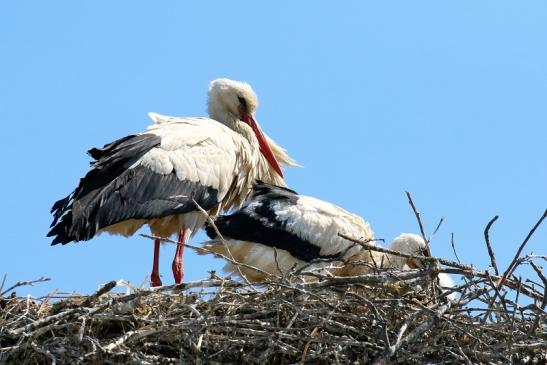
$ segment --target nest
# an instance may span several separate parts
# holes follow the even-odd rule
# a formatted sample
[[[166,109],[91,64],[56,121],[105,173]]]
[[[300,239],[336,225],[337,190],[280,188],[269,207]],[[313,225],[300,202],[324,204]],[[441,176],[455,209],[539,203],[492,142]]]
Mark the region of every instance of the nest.
[[[137,289],[123,282],[110,282],[90,296],[72,296],[55,300],[51,296],[40,299],[9,297],[1,300],[0,332],[0,363],[40,364],[45,363],[77,364],[82,363],[138,364],[177,363],[331,363],[419,364],[426,363],[520,363],[543,364],[547,363],[546,293],[521,281],[507,280],[502,288],[497,288],[500,278],[489,275],[465,275],[466,284],[453,288],[459,299],[449,300],[449,292],[441,293],[435,286],[435,271],[429,270],[397,272],[391,271],[347,278],[331,277],[312,283],[300,283],[294,278],[281,278],[258,287],[213,275],[210,279],[155,289]],[[113,293],[112,288],[126,286],[127,293]],[[515,293],[514,301],[507,298],[509,291]]]
[[[152,289],[136,288],[123,281],[111,281],[91,295],[51,295],[43,298],[17,297],[14,289],[46,280],[42,278],[32,282],[20,282],[5,290],[0,287],[0,364],[87,364],[254,363],[313,364],[321,363],[404,364],[468,364],[547,363],[547,289],[547,279],[539,263],[547,262],[547,256],[529,255],[521,257],[523,248],[546,215],[545,213],[520,246],[514,259],[505,272],[500,273],[487,235],[494,218],[485,229],[485,237],[492,264],[488,270],[481,271],[463,264],[432,257],[418,257],[426,263],[423,269],[398,271],[380,269],[369,274],[349,277],[335,277],[318,274],[314,282],[303,282],[299,276],[273,277],[259,285],[211,275],[209,279]],[[461,276],[462,284],[444,291],[437,285],[437,275],[441,272]],[[516,277],[515,270],[526,265],[534,278]]]

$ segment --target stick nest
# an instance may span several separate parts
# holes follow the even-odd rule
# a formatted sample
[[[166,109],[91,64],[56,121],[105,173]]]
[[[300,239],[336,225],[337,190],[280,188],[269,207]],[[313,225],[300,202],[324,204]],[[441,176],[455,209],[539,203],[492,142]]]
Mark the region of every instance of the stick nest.
[[[496,288],[496,276],[465,274],[465,284],[454,288],[459,299],[449,300],[447,292],[442,293],[435,286],[435,271],[431,268],[418,271],[390,271],[348,278],[325,278],[313,283],[298,282],[297,278],[279,278],[257,287],[212,274],[210,279],[155,289],[138,289],[124,282],[110,282],[90,296],[71,295],[60,299],[50,296],[41,299],[19,298],[14,294],[0,299],[0,363],[40,364],[44,363],[73,364],[86,363],[129,364],[208,363],[396,363],[400,364],[445,363],[520,363],[543,364],[547,362],[547,343],[545,303],[547,297],[544,286],[508,279],[502,288]],[[114,293],[112,288],[126,286],[126,293]],[[515,295],[513,300],[508,299],[510,293]]]
[[[547,256],[521,255],[525,245],[547,215],[547,209],[520,246],[513,260],[503,274],[499,270],[489,239],[488,231],[497,218],[493,218],[485,229],[485,239],[492,266],[483,272],[464,264],[433,257],[413,257],[424,262],[424,269],[399,271],[380,269],[365,275],[349,277],[335,277],[317,274],[314,282],[303,282],[299,276],[273,277],[259,285],[219,277],[212,273],[209,279],[152,289],[136,288],[123,281],[111,281],[91,295],[51,295],[42,298],[18,297],[14,289],[50,279],[43,278],[30,282],[19,282],[3,291],[5,280],[0,285],[0,364],[166,364],[175,363],[260,364],[264,363],[303,364],[333,363],[380,364],[547,364],[547,279],[539,263],[547,262]],[[439,287],[437,277],[440,272],[461,276],[463,283],[445,292]],[[533,278],[517,277],[515,273],[524,265]],[[372,250],[389,251],[346,237],[350,240]]]

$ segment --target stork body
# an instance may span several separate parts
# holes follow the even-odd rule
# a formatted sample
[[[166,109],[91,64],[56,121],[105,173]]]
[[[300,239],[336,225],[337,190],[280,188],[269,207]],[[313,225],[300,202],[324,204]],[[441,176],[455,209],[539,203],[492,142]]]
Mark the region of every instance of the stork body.
[[[142,225],[149,225],[153,234],[160,237],[169,237],[175,233],[179,234],[179,243],[173,263],[173,271],[177,284],[183,277],[182,259],[184,242],[204,224],[205,218],[199,207],[214,215],[242,203],[249,193],[252,181],[257,178],[283,185],[284,181],[279,164],[294,165],[293,161],[282,148],[262,133],[254,118],[257,105],[256,96],[248,84],[225,79],[212,81],[209,91],[209,113],[212,118],[181,118],[150,114],[155,123],[144,132],[124,137],[101,148],[90,149],[89,153],[94,160],[91,170],[82,178],[73,193],[55,203],[52,209],[54,219],[48,236],[54,236],[53,244],[88,240],[100,233],[106,232],[128,236],[134,234]],[[160,241],[156,239],[154,251],[154,261],[151,281],[153,286],[161,285],[158,264]]]
[[[252,196],[241,209],[229,215],[221,216],[215,219],[215,225],[222,236],[218,237],[213,226],[206,226],[207,233],[212,240],[205,243],[205,247],[234,260],[254,267],[274,276],[286,275],[292,270],[306,267],[305,272],[328,273],[338,276],[349,276],[363,274],[382,268],[405,269],[422,267],[421,262],[399,256],[368,250],[342,238],[337,234],[341,233],[347,236],[373,243],[374,235],[370,226],[361,218],[333,204],[313,198],[300,195],[289,189],[259,182],[254,184]],[[390,246],[391,250],[422,257],[427,245],[419,235],[404,233],[397,237]],[[248,280],[258,282],[267,279],[266,275],[258,271],[228,263],[224,269],[239,275],[243,274]],[[453,283],[447,274],[438,274],[442,287],[452,287]],[[314,280],[312,276],[303,275],[304,280],[309,281]]]
[[[309,265],[309,270],[316,271],[326,270],[337,275],[350,275],[354,269],[347,266],[340,266],[340,262],[349,260],[363,254],[362,248],[340,237],[339,233],[373,242],[374,234],[369,224],[359,217],[333,204],[310,197],[300,195],[289,189],[257,181],[253,186],[252,198],[239,210],[232,214],[219,217],[214,222],[224,239],[224,243],[211,225],[206,227],[207,233],[212,240],[206,243],[205,247],[235,260],[255,267],[272,275],[283,275],[294,269],[299,269]],[[237,274],[240,270],[250,281],[261,281],[266,278],[262,273],[242,267],[237,268],[229,262],[224,269]],[[365,258],[370,263],[372,258],[368,252]]]

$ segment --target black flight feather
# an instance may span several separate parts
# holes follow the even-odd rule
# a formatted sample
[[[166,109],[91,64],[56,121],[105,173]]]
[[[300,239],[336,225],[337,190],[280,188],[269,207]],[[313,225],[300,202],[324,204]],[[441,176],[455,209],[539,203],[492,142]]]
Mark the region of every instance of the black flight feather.
[[[197,182],[179,179],[173,170],[170,174],[159,174],[144,166],[131,167],[139,158],[152,149],[160,145],[161,138],[153,134],[146,133],[124,137],[101,148],[93,148],[88,152],[95,160],[92,164],[92,168],[80,181],[74,192],[54,204],[52,210],[54,218],[48,237],[54,237],[52,244],[65,244],[72,241],[90,240],[98,230],[129,219],[145,219],[160,218],[175,214],[181,214],[197,210],[192,198],[203,208],[207,210],[218,204],[217,191],[211,187],[204,186]]]
[[[252,200],[241,209],[232,214],[218,217],[214,221],[215,225],[224,238],[258,243],[288,252],[294,257],[303,261],[309,262],[315,259],[334,259],[339,258],[340,254],[332,255],[321,255],[319,246],[303,239],[286,229],[287,222],[280,219],[275,210],[287,205],[296,205],[299,197],[297,193],[290,189],[257,181],[253,186]],[[210,224],[206,224],[206,233],[212,240],[217,237],[216,231]]]

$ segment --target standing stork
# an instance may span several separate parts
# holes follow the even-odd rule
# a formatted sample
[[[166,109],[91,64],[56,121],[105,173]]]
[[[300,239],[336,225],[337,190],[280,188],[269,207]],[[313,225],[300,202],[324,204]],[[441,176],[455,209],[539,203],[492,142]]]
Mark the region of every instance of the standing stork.
[[[192,117],[172,117],[151,113],[151,117],[155,123],[144,132],[124,137],[102,147],[88,150],[94,161],[89,172],[84,176],[71,194],[55,203],[52,208],[53,222],[47,237],[54,237],[51,245],[88,240],[104,231],[129,237],[146,223],[156,237],[167,237],[178,232],[178,243],[172,266],[175,283],[181,283],[183,276],[183,254],[184,244],[204,223],[206,218],[199,208],[203,209],[213,216],[234,206],[240,206],[250,192],[252,182],[258,178],[272,183],[284,185],[283,175],[280,165],[296,166],[295,162],[287,155],[286,151],[262,132],[254,116],[258,103],[256,95],[249,84],[227,79],[216,79],[209,85],[208,110],[210,118]],[[155,239],[151,286],[162,286],[159,274],[159,261],[160,239]]]
[[[232,214],[218,217],[214,220],[215,226],[207,225],[206,231],[211,240],[203,244],[206,248],[236,261],[260,269],[262,272],[241,266],[237,266],[230,262],[225,266],[225,270],[237,274],[244,275],[248,280],[256,282],[266,280],[264,272],[273,276],[284,275],[295,269],[307,268],[305,272],[321,272],[341,276],[349,276],[363,274],[379,268],[407,269],[424,267],[419,260],[368,250],[339,236],[339,233],[358,239],[374,243],[374,235],[369,224],[359,217],[333,204],[310,197],[300,195],[290,189],[261,182],[253,184],[253,191],[251,197],[242,208]],[[403,233],[392,242],[390,249],[399,252],[416,256],[424,256],[427,252],[427,246],[421,237],[415,234]],[[442,273],[438,276],[442,287],[452,287],[453,283],[448,275]],[[304,275],[305,281],[314,280],[308,275]]]

